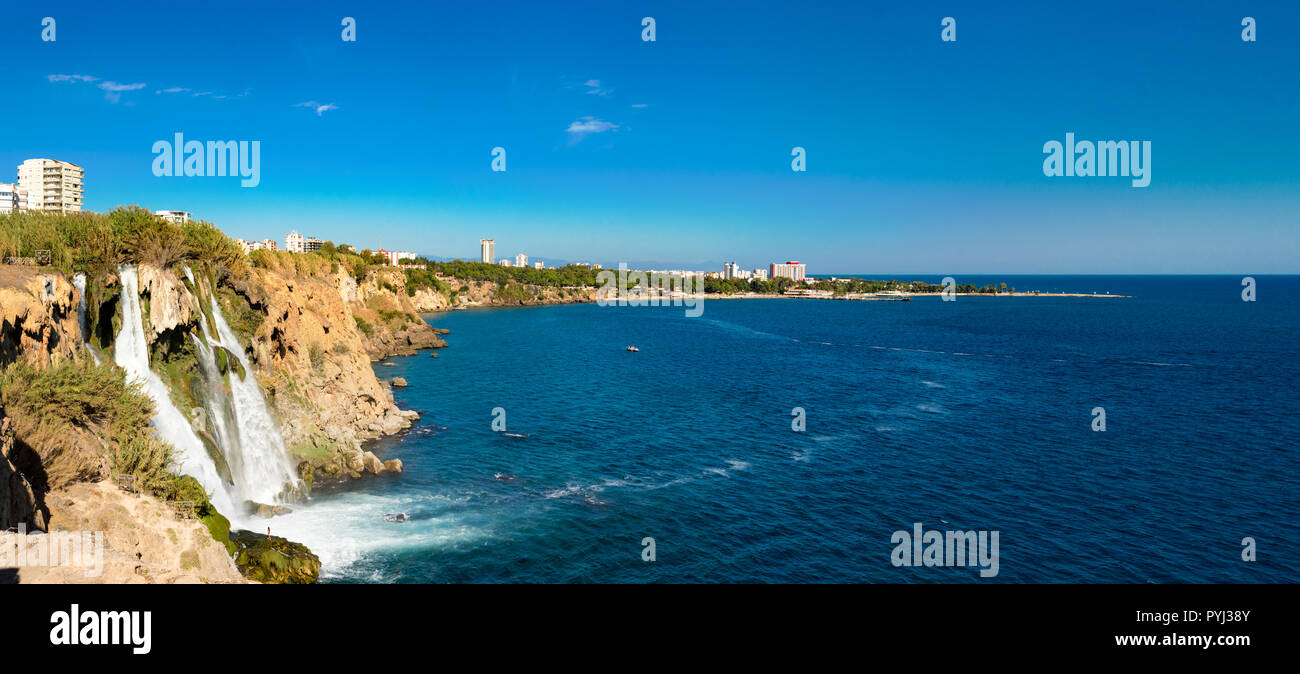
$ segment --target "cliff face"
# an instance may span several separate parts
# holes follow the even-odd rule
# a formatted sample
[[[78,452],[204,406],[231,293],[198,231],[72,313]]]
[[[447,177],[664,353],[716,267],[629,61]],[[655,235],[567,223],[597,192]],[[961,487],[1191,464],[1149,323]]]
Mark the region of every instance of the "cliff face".
[[[446,343],[418,314],[427,310],[407,291],[405,274],[397,269],[381,270],[373,271],[356,289],[356,300],[350,304],[354,315],[360,320],[359,325],[365,335],[367,352],[375,360],[401,355],[411,355],[422,349],[446,347]],[[426,294],[425,301],[434,301],[427,294],[442,296],[423,288]]]
[[[82,336],[77,314],[79,295],[76,289],[62,274],[45,271],[36,267],[0,265],[0,366],[20,360],[42,367],[64,359],[76,359],[81,357]]]
[[[315,274],[258,268],[230,281],[254,311],[267,316],[253,334],[247,351],[279,419],[285,442],[304,477],[315,481],[356,477],[367,470],[361,442],[403,430],[419,417],[416,413],[397,409],[390,389],[376,378],[370,360],[445,345],[410,306],[399,276],[381,279],[374,273],[359,285],[343,268]]]
[[[44,528],[45,518],[39,507],[39,503],[29,481],[13,462],[10,457],[15,458],[15,440],[10,421],[5,415],[4,408],[0,406],[0,532],[21,524],[31,529]]]

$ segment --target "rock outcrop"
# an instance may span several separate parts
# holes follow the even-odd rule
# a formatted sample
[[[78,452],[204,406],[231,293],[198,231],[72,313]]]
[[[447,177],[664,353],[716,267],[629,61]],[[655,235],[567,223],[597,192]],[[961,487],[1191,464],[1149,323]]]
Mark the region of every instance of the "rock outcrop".
[[[197,299],[182,282],[173,268],[161,269],[141,263],[138,267],[139,286],[142,293],[147,293],[149,298],[149,328],[147,338],[152,342],[168,330],[187,327],[194,323],[202,313]]]
[[[415,296],[407,291],[405,274],[399,269],[380,269],[369,274],[364,282],[357,286],[355,301],[351,303],[351,308],[366,338],[367,353],[376,361],[395,356],[414,355],[418,350],[441,348],[447,344],[418,314],[431,310],[416,301]],[[426,288],[424,292],[427,296],[431,291]]]
[[[42,367],[64,359],[76,359],[82,357],[82,335],[77,313],[80,297],[75,287],[61,274],[39,267],[0,265],[0,366],[20,360]]]
[[[242,530],[230,533],[230,539],[237,548],[235,555],[235,563],[243,574],[251,580],[264,583],[283,584],[310,584],[318,581],[321,565],[319,558],[303,545],[272,535]]]

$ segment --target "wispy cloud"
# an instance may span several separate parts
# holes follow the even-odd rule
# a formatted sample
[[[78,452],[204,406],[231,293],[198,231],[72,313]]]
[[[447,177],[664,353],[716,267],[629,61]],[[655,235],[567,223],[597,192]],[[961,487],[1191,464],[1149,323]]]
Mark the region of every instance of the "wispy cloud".
[[[82,75],[52,74],[47,76],[48,82],[94,82],[98,80],[98,78],[93,76]]]
[[[631,107],[640,109],[641,108],[647,108],[649,104],[639,103],[637,104],[632,104]]]
[[[190,88],[182,87],[172,87],[166,89],[156,90],[154,94],[163,94],[186,93],[190,92],[192,90]]]
[[[334,103],[322,104],[315,101],[305,101],[307,102],[297,103],[292,107],[305,107],[314,109],[318,116],[322,116],[324,112],[339,109]]]
[[[584,85],[587,89],[586,93],[590,95],[607,96],[612,93],[613,90],[602,87],[600,80],[590,79],[585,82]]]
[[[141,83],[123,84],[111,81],[104,81],[97,86],[103,90],[112,92],[133,91],[144,88],[147,84]]]
[[[46,77],[50,83],[61,82],[88,83],[98,82],[97,87],[105,92],[105,100],[115,104],[120,101],[122,92],[136,91],[146,87],[146,83],[136,83],[124,84],[109,80],[101,81],[98,77],[86,75],[51,74]]]
[[[570,134],[571,141],[576,142],[589,135],[620,129],[619,125],[614,123],[590,116],[585,116],[569,124],[566,133]]]

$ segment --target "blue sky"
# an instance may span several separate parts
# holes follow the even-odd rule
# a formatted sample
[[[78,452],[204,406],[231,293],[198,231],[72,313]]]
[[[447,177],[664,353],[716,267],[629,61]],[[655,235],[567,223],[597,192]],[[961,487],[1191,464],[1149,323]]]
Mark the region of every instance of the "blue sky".
[[[86,206],[95,211],[126,204],[189,210],[241,238],[279,238],[291,228],[323,238],[440,256],[476,257],[479,237],[496,238],[497,255],[703,268],[733,259],[749,268],[787,259],[806,261],[811,273],[1300,273],[1300,10],[1294,2],[1049,3],[481,2],[466,3],[138,3],[31,2],[9,7],[0,30],[0,74],[6,94],[0,109],[0,182],[26,157],[48,156],[78,163],[87,169]],[[1044,177],[1042,146],[1068,132],[1082,139],[1152,141],[1152,185],[1134,189],[1125,178]],[[154,177],[151,147],[179,132],[189,140],[261,140],[261,185],[242,189],[237,178]],[[794,146],[807,148],[807,172],[789,170]],[[1243,15],[1257,19],[1258,41],[1241,41]],[[657,41],[641,41],[641,17],[656,17]],[[939,40],[944,16],[957,19],[957,42]],[[344,15],[357,19],[357,42],[340,40]],[[495,145],[507,150],[507,172],[489,170]],[[41,42],[41,18],[57,20],[57,41]]]

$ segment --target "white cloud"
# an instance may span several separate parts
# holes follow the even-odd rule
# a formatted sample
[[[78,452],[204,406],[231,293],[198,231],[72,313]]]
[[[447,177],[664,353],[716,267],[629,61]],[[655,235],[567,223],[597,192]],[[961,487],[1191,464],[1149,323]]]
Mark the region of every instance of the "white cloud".
[[[98,78],[93,76],[83,75],[52,74],[47,76],[49,82],[68,82],[72,81],[83,82],[93,82],[98,80]]]
[[[164,93],[170,94],[175,93],[187,93],[191,91],[191,88],[177,87],[173,87],[156,91],[155,94]]]
[[[607,96],[613,91],[602,88],[600,80],[590,79],[583,84],[588,88],[586,93],[590,95]]]
[[[100,89],[111,92],[134,91],[144,88],[146,84],[142,83],[122,84],[111,81],[103,81],[98,86]]]
[[[296,104],[292,107],[305,107],[314,109],[318,116],[323,116],[324,112],[338,109],[338,106],[332,103],[325,104],[321,104],[315,101],[308,101]]]
[[[606,131],[617,130],[619,125],[590,116],[585,116],[571,123],[565,131],[578,139],[590,134],[601,133]]]
[[[639,103],[637,104],[632,104],[631,107],[634,108],[647,108],[649,104]]]

